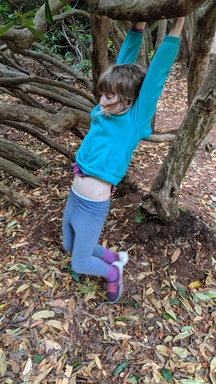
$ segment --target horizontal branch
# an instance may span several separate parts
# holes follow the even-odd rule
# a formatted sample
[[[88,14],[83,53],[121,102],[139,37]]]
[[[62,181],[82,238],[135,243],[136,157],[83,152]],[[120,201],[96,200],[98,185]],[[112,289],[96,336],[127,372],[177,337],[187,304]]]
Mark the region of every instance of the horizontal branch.
[[[79,81],[83,84],[85,84],[91,91],[92,87],[92,82],[82,75],[81,73],[74,70],[66,64],[50,56],[43,53],[25,49],[26,50],[19,50],[19,53],[26,57],[31,57],[38,60],[42,60],[50,63],[60,69],[69,74],[78,81]]]
[[[1,157],[0,158],[0,169],[5,172],[21,180],[34,187],[38,187],[43,185],[43,184],[42,180],[35,176],[31,173],[19,166],[12,162]]]
[[[121,0],[86,0],[90,8],[90,12],[96,13],[100,15],[106,16],[112,19],[124,20],[145,21],[151,21],[163,19],[167,19],[176,17],[185,16],[191,13],[195,9],[199,7],[206,0],[179,0],[175,1],[171,0],[137,0],[133,1],[129,0],[124,0],[124,2]]]
[[[0,195],[3,195],[4,199],[8,201],[14,205],[20,207],[24,207],[32,205],[32,201],[30,199],[23,196],[20,193],[16,192],[0,182]]]
[[[6,104],[0,104],[0,120],[2,124],[6,120],[11,120],[11,121],[27,123],[40,128],[50,133],[50,136],[52,133],[59,134],[66,132],[64,131],[71,130],[75,125],[80,126],[80,124],[88,126],[90,118],[89,113],[83,112],[76,110],[66,109],[66,108],[56,114],[52,114],[42,110],[22,105]]]
[[[46,164],[45,160],[35,154],[27,149],[15,143],[5,139],[1,138],[0,139],[0,150],[1,156],[21,166],[22,167],[27,167],[25,168],[36,170],[40,168]]]
[[[58,152],[62,154],[73,161],[74,161],[75,157],[75,155],[73,154],[66,148],[55,141],[48,136],[43,134],[31,127],[30,126],[12,121],[7,120],[3,122],[5,125],[10,126],[23,132],[25,132],[34,137],[45,144],[54,149]]]
[[[10,87],[21,84],[32,83],[37,83],[45,85],[49,85],[57,88],[66,90],[71,93],[82,97],[91,103],[86,103],[85,100],[81,102],[83,103],[91,108],[95,106],[96,102],[94,97],[90,94],[84,90],[66,83],[66,82],[62,81],[54,80],[35,75],[29,75],[18,72],[13,70],[9,70],[4,64],[0,64],[0,86]]]
[[[147,141],[154,142],[160,142],[158,143],[165,142],[172,142],[174,140],[175,136],[174,134],[152,134],[149,139],[145,140]]]

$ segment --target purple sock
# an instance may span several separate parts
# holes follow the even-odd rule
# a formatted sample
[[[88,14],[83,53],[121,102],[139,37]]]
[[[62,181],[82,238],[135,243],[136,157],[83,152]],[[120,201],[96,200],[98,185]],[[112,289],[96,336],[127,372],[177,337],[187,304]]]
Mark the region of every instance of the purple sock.
[[[109,265],[108,269],[108,273],[104,276],[105,279],[110,282],[110,281],[114,281],[118,279],[119,277],[119,272],[117,267],[115,266]]]
[[[111,251],[109,249],[105,248],[104,254],[102,258],[102,260],[109,264],[111,264],[115,261],[119,261],[118,255],[117,255]]]

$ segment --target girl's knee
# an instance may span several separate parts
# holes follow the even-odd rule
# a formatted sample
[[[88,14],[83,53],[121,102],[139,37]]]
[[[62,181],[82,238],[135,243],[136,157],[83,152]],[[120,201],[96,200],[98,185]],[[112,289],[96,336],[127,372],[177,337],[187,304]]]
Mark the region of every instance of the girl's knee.
[[[80,262],[79,260],[73,259],[71,261],[71,267],[73,271],[79,274],[85,273],[83,274],[89,273],[87,272],[88,270],[88,265],[85,264]]]

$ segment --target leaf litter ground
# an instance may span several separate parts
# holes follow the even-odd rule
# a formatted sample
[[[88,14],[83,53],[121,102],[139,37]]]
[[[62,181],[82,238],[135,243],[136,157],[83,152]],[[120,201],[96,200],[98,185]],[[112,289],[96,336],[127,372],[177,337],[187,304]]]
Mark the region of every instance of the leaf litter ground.
[[[1,331],[0,352],[0,383],[55,383],[59,384],[82,383],[182,383],[192,384],[215,383],[216,357],[215,336],[216,302],[216,282],[215,278],[216,248],[215,229],[216,225],[215,164],[216,129],[215,127],[199,148],[183,182],[180,199],[181,215],[172,225],[166,226],[158,221],[142,218],[139,209],[143,193],[148,191],[169,149],[169,144],[142,142],[136,150],[128,172],[130,179],[126,191],[121,191],[113,197],[109,216],[101,237],[101,243],[115,250],[129,250],[130,258],[124,272],[124,291],[121,300],[112,306],[106,302],[104,281],[100,278],[89,276],[77,276],[69,273],[69,255],[62,250],[61,220],[72,177],[69,161],[31,138],[31,147],[50,162],[40,172],[44,182],[44,188],[30,189],[24,184],[3,178],[4,182],[12,184],[16,190],[34,199],[36,204],[30,209],[18,209],[2,201],[1,211],[0,308]],[[186,79],[177,68],[172,71],[158,106],[157,131],[173,133],[178,128],[186,109]],[[29,146],[30,138],[11,130],[10,137],[19,144]],[[78,146],[71,135],[60,138],[61,144]]]

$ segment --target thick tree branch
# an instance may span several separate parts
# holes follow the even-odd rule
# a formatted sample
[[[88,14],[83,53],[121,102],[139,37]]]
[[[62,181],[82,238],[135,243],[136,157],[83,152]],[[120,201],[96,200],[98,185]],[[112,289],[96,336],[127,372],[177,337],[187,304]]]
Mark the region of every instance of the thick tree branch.
[[[19,166],[12,162],[1,157],[0,158],[0,169],[16,178],[20,179],[30,185],[34,187],[38,187],[43,185],[43,184],[42,180],[35,176],[31,173]]]
[[[34,59],[41,60],[48,62],[54,65],[58,68],[69,74],[77,80],[84,84],[91,90],[92,88],[92,82],[86,78],[80,73],[74,70],[69,66],[61,61],[58,60],[43,53],[29,50],[21,50],[18,52],[26,57],[33,57]]]
[[[11,203],[16,206],[21,207],[19,206],[24,207],[32,205],[33,202],[30,199],[23,196],[19,193],[16,192],[0,182],[0,195],[3,195],[5,200],[9,201]]]
[[[93,108],[96,104],[95,98],[92,95],[81,89],[66,83],[62,81],[60,81],[49,79],[32,74],[28,76],[28,75],[21,74],[18,72],[13,71],[9,70],[5,65],[0,64],[0,86],[10,87],[18,84],[33,83],[39,83],[56,87],[61,88],[66,90],[72,94],[76,94],[83,97],[83,98],[88,100],[91,103],[86,103],[85,99],[81,102],[85,105],[91,107],[89,108]]]
[[[48,136],[41,133],[37,130],[25,124],[18,123],[13,121],[5,120],[4,123],[5,125],[10,126],[19,130],[23,132],[25,132],[36,138],[50,147],[54,149],[65,156],[73,161],[74,161],[75,155],[66,148],[59,144]],[[83,139],[84,135],[83,135],[79,138]],[[76,127],[75,130],[77,129]]]
[[[8,160],[9,160],[21,166],[21,167],[25,167],[29,169],[36,170],[40,168],[46,164],[45,160],[35,154],[27,149],[17,144],[5,139],[0,138],[0,150],[1,156]]]
[[[167,19],[177,17],[184,16],[191,13],[195,9],[199,7],[206,0],[180,0],[176,1],[162,0],[135,0],[137,1],[125,0],[123,3],[122,0],[86,0],[89,5],[91,11],[100,15],[106,16],[112,19],[142,21],[150,21],[154,20]]]
[[[60,134],[64,132],[73,128],[73,126],[80,125],[89,124],[89,114],[85,112],[82,112],[74,110],[65,109],[61,111],[54,115],[38,109],[33,108],[26,106],[20,105],[0,104],[0,119],[3,124],[5,120],[11,120],[11,121],[28,123],[35,126],[40,128],[46,131],[51,135],[51,133]]]

